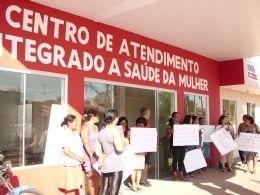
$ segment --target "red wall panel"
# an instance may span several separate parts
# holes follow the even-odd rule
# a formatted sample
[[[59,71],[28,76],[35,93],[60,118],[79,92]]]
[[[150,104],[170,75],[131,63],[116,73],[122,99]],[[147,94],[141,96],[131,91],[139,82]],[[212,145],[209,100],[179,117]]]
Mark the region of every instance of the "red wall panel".
[[[68,100],[70,105],[80,112],[83,112],[84,98],[84,78],[91,78],[100,79],[106,82],[113,81],[144,86],[148,86],[160,89],[168,89],[177,91],[177,100],[178,110],[182,115],[184,112],[184,93],[193,93],[209,95],[209,105],[210,123],[215,124],[220,114],[220,105],[219,90],[220,80],[219,63],[215,61],[191,52],[117,28],[99,23],[29,1],[20,1],[10,0],[8,1],[1,1],[0,26],[0,64],[2,66],[1,60],[8,58],[11,60],[17,60],[26,68],[30,69],[56,73],[67,74],[69,79]],[[13,57],[5,55],[3,51],[8,51]],[[102,48],[99,43],[105,43]]]

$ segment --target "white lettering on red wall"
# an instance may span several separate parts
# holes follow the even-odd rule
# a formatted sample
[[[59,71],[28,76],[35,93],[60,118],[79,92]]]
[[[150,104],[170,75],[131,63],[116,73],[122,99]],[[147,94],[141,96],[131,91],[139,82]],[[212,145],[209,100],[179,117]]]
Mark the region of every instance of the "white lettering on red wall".
[[[208,91],[208,80],[199,77],[200,67],[197,61],[180,56],[164,50],[159,47],[157,48],[145,42],[130,40],[130,37],[126,38],[110,32],[105,33],[87,23],[78,22],[67,17],[54,17],[51,13],[39,11],[33,9],[25,8],[18,3],[16,5],[6,2],[6,6],[4,11],[5,25],[13,32],[2,32],[4,27],[0,27],[0,57],[3,57],[3,48],[6,48],[11,54],[11,58],[30,63],[34,63],[39,66],[45,65],[80,71],[89,72],[93,71],[97,74],[106,75],[106,78],[113,77],[122,78],[128,81],[146,81],[150,83],[168,86],[176,86],[203,91]],[[13,33],[15,32],[24,32],[22,33]],[[28,34],[31,36],[23,36]]]

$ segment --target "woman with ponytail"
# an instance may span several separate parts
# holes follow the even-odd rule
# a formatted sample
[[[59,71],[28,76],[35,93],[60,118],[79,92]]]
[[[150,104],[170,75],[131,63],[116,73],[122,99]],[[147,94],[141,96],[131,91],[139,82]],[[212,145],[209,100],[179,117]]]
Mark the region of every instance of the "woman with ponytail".
[[[84,157],[83,146],[79,133],[76,129],[78,124],[77,123],[76,116],[69,114],[64,118],[64,119],[61,124],[62,127],[64,127],[64,134],[61,147],[62,151],[62,162],[60,178],[60,190],[61,188],[63,192],[64,190],[65,195],[71,195],[75,194],[80,193],[80,190],[83,183],[83,174],[82,170],[81,165],[84,161]]]
[[[84,121],[85,121],[81,128],[81,133],[80,131],[82,141],[84,146],[85,156],[85,161],[83,165],[83,169],[87,178],[87,183],[89,195],[97,195],[99,191],[100,185],[100,176],[98,172],[94,169],[92,165],[98,161],[98,158],[95,152],[95,143],[96,143],[99,131],[97,125],[95,124],[99,122],[99,115],[97,110],[93,109],[89,109],[84,111]]]
[[[101,159],[102,157],[101,178],[101,189],[99,195],[104,195],[108,194],[113,195],[118,195],[119,193],[120,186],[122,182],[124,164],[123,162],[121,153],[123,153],[129,143],[127,138],[124,138],[120,131],[116,126],[118,121],[118,111],[110,109],[106,112],[104,120],[105,126],[100,132],[98,136],[98,143],[96,148],[96,152]]]

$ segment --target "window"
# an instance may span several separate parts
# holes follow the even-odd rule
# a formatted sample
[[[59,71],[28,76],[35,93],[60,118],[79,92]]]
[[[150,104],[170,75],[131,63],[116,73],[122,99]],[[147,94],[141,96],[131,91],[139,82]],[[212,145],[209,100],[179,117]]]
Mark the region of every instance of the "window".
[[[233,101],[224,99],[222,100],[223,110],[223,114],[229,115],[228,116],[229,120],[234,129],[237,129],[237,110],[236,103],[237,105],[236,101]]]
[[[20,166],[36,164],[42,164],[43,160],[50,113],[52,104],[59,104],[64,103],[64,79],[60,78],[22,73],[0,70],[0,119],[1,123],[0,130],[0,151],[5,154],[7,159],[12,161],[12,166]]]
[[[185,109],[184,114],[187,115],[197,115],[195,116],[203,117],[208,120],[208,98],[207,96],[192,94],[185,94]]]
[[[254,103],[246,103],[247,107],[247,114],[251,116],[255,119],[255,110],[256,104]]]
[[[151,127],[157,127],[158,135],[158,140],[164,136],[165,136],[167,124],[172,112],[175,111],[175,92],[158,91],[149,89],[143,89],[135,87],[113,85],[109,84],[91,82],[89,81],[85,81],[84,86],[84,104],[87,109],[92,108],[96,108],[100,113],[100,121],[99,128],[101,128],[103,119],[103,115],[107,109],[113,108],[118,111],[120,116],[126,116],[128,120],[128,126],[131,127],[135,126],[135,121],[140,115],[140,108],[144,106],[150,108],[151,114],[150,123],[151,121]],[[157,153],[154,153],[151,158],[152,164],[154,164],[156,171],[151,171],[150,178],[161,178],[166,176],[170,168],[168,162],[167,154],[169,146],[169,143],[163,142],[165,143],[160,143]]]

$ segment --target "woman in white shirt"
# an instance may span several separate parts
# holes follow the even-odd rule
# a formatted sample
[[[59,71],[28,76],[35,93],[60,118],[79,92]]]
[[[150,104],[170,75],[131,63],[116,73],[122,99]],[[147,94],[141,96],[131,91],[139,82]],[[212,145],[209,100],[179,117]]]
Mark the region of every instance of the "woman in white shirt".
[[[83,174],[82,170],[81,165],[84,161],[83,143],[82,142],[79,133],[76,129],[78,124],[77,123],[76,116],[69,114],[64,119],[61,124],[62,127],[64,127],[64,131],[62,143],[61,148],[62,146],[62,163],[60,177],[60,189],[62,189],[66,195],[70,195],[79,193],[80,190],[83,183]]]

